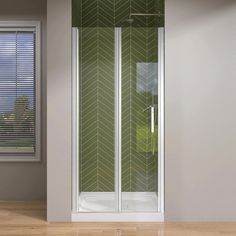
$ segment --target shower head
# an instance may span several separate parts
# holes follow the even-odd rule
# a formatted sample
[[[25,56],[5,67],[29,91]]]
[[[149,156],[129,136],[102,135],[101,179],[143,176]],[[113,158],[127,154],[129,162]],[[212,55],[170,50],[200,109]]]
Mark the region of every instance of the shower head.
[[[159,13],[130,13],[129,18],[131,18],[133,16],[155,16],[160,17],[165,15],[160,13],[162,12],[157,12]]]
[[[160,17],[165,15],[163,13],[162,15],[159,11],[159,13],[130,13],[129,18],[124,20],[126,22],[130,24],[131,24],[135,21],[134,20],[132,17],[143,16],[147,16],[145,17],[151,16],[155,16]]]

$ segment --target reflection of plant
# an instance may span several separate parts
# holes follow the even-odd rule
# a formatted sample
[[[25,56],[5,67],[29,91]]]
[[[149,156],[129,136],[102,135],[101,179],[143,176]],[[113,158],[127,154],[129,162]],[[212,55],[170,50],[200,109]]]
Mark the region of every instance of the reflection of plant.
[[[26,96],[21,96],[16,98],[14,108],[15,109],[11,112],[7,112],[1,115],[0,116],[0,135],[3,136],[8,137],[12,136],[14,138],[12,139],[21,138],[23,142],[24,141],[28,140],[26,146],[31,146],[32,140],[31,140],[34,136],[34,114],[33,109],[30,109],[29,104],[29,98]]]
[[[158,127],[159,126],[155,125],[155,130],[154,134],[152,134],[150,129],[150,125],[138,126],[136,130],[136,144],[137,152],[151,153],[153,148],[152,144],[153,146],[154,144],[154,152],[157,152],[158,150],[158,144],[157,146],[158,140]]]

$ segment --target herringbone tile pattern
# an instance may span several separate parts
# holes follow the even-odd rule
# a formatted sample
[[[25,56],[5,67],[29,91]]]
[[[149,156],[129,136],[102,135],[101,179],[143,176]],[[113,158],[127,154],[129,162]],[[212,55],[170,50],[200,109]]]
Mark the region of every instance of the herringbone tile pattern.
[[[126,21],[130,17],[130,13],[155,13],[164,12],[164,0],[72,0],[73,6],[72,10],[73,12],[73,26],[82,27],[129,27],[129,23]],[[133,16],[134,21],[132,24],[133,27],[155,27],[163,25],[164,17],[160,19],[156,16]]]
[[[107,192],[114,191],[114,114],[114,47],[114,26],[125,26],[124,19],[128,18],[130,12],[154,12],[157,8],[156,0],[89,0],[73,0],[73,24],[80,27],[80,139],[79,143],[80,149],[80,191],[103,191]],[[157,22],[154,17],[137,17],[134,27],[122,27],[122,34],[122,191],[130,192],[141,191],[156,191],[157,183],[157,156],[152,155],[150,125],[150,112],[143,113],[143,109],[153,103],[152,89],[153,79],[156,75],[155,67],[157,60],[157,34],[156,27],[150,27]]]
[[[153,83],[154,71],[149,65],[152,61],[153,65],[157,60],[157,49],[156,33],[155,28],[138,28],[126,28],[122,30],[122,191],[128,192],[139,191],[155,191],[157,186],[156,182],[157,166],[157,156],[151,155],[150,112],[145,113],[142,111],[152,103],[152,93],[149,83]],[[151,39],[152,44],[148,43]]]
[[[82,191],[114,191],[114,28],[81,28],[80,43],[82,49],[80,55],[81,60],[80,73],[80,187]]]

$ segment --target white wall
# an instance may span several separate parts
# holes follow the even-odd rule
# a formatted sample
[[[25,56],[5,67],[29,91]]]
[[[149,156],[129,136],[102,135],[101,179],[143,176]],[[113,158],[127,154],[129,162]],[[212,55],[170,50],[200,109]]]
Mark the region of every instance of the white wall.
[[[47,161],[48,165],[47,172],[47,210],[48,214],[47,216],[49,221],[69,221],[71,217],[71,26],[71,0],[48,0],[47,3],[47,84],[47,104],[48,108],[47,117],[47,148]]]
[[[165,204],[167,221],[209,221],[213,220],[220,221],[236,220],[236,136],[236,4],[236,0],[166,0],[166,155]]]
[[[46,125],[46,51],[46,0],[0,0],[0,20],[41,20],[42,43],[41,47],[42,59],[42,84],[41,82],[42,90],[42,108],[41,115],[42,119],[41,128],[42,140],[41,149],[42,147],[41,156],[41,162],[37,163],[8,163],[0,162],[0,200],[25,200],[46,199]]]

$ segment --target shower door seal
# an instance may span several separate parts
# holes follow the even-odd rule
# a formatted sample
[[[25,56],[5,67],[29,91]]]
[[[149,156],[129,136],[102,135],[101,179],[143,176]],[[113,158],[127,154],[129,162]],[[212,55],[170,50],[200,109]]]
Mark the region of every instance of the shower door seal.
[[[71,139],[72,141],[72,192],[72,200],[71,198],[72,206],[72,212],[77,212],[78,210],[79,187],[79,163],[78,159],[79,155],[78,149],[79,151],[79,141],[78,143],[79,137],[79,111],[78,107],[79,103],[79,29],[74,27],[72,29],[72,82],[71,86],[72,94],[72,135]]]
[[[165,73],[165,55],[164,51],[165,45],[164,46],[165,38],[164,28],[162,27],[159,28],[158,29],[158,128],[158,162],[158,212],[160,212],[164,214],[164,168],[165,146],[165,141],[164,143],[165,137],[165,87],[164,83]]]
[[[92,213],[78,212],[79,182],[78,180],[79,176],[79,164],[78,160],[79,150],[78,138],[79,132],[79,113],[78,115],[79,94],[79,32],[78,28],[73,27],[72,30],[72,213],[71,220],[75,222],[82,221],[80,222],[97,221],[108,221],[112,222],[123,221],[135,221],[164,222],[164,28],[158,28],[158,105],[158,124],[160,124],[158,131],[158,156],[158,212],[133,212],[135,213],[125,212],[125,213],[121,211],[121,144],[121,101],[122,88],[121,79],[122,67],[121,54],[122,41],[121,28],[115,28],[115,108],[115,182],[116,204],[116,212],[112,213],[98,213],[90,212]]]
[[[121,39],[122,41],[121,32],[121,28],[115,28],[115,71],[114,75],[115,81],[115,185],[116,211],[120,213],[122,208],[121,205],[121,193],[122,189],[121,188],[121,146],[122,142],[121,138],[122,132],[121,130],[122,126],[121,122],[122,118],[122,103],[121,105],[122,97],[122,73],[121,75],[122,59],[121,54],[122,48]]]

